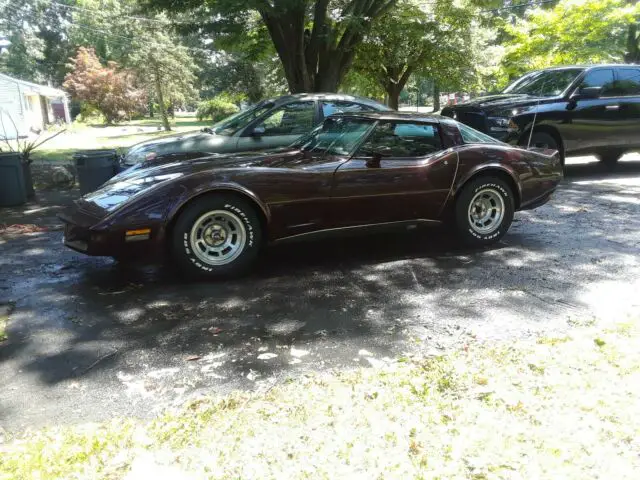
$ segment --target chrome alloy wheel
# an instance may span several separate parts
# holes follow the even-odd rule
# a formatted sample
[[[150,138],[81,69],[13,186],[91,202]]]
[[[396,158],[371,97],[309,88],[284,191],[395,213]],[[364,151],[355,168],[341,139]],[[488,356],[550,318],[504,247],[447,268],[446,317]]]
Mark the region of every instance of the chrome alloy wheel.
[[[247,239],[245,227],[240,218],[233,213],[225,210],[213,210],[199,217],[194,223],[191,229],[189,239],[191,248],[196,257],[206,264],[214,266],[224,265],[232,262],[242,253]]]
[[[468,211],[468,217],[470,226],[476,233],[484,235],[492,233],[499,228],[504,217],[505,209],[505,205],[504,200],[500,192],[492,188],[484,188],[474,195],[470,203]]]

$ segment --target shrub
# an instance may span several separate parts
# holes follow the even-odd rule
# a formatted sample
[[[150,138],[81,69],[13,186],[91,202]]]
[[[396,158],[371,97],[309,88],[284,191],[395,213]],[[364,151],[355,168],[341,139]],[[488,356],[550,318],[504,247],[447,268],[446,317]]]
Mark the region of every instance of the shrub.
[[[197,116],[198,120],[211,119],[216,122],[239,111],[239,108],[225,98],[217,97],[199,103],[197,110]]]

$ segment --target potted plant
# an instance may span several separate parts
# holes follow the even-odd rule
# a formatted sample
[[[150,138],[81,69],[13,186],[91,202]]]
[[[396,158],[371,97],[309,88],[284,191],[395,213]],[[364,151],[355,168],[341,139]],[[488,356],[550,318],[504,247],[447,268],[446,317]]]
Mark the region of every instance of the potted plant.
[[[18,157],[22,166],[22,174],[20,177],[16,176],[15,179],[21,178],[27,199],[35,196],[31,167],[32,160],[31,155],[35,150],[48,141],[65,131],[64,129],[57,132],[43,139],[41,138],[41,134],[34,138],[21,140],[18,134],[18,130],[11,116],[5,112],[5,116],[7,116],[11,122],[16,133],[16,139],[10,141],[1,114],[0,117],[0,128],[2,128],[2,135],[0,135],[0,139],[4,144],[7,151],[3,151],[0,147],[0,156],[6,161],[11,162],[12,158]]]

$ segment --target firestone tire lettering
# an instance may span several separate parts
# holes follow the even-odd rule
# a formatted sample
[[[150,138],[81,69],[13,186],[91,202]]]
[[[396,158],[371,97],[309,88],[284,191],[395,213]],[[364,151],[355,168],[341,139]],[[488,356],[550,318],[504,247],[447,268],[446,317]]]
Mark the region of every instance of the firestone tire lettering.
[[[462,237],[462,241],[472,246],[481,246],[490,244],[496,242],[506,234],[512,222],[515,209],[513,197],[510,187],[501,179],[489,176],[480,176],[470,181],[465,185],[460,193],[457,197],[455,208],[455,222],[458,230]],[[495,231],[484,235],[477,232],[469,225],[468,211],[472,198],[481,190],[490,188],[497,192],[501,195],[504,202],[505,210],[501,223]]]
[[[234,276],[244,273],[253,263],[257,257],[262,237],[262,228],[256,208],[248,201],[243,198],[225,194],[214,194],[195,200],[189,204],[180,215],[174,227],[173,236],[172,257],[177,266],[188,273],[203,275],[209,277]],[[189,233],[196,219],[207,212],[213,210],[227,210],[235,214],[244,226],[247,237],[246,242],[240,255],[230,263],[222,265],[207,265],[197,258],[192,250],[189,239]]]

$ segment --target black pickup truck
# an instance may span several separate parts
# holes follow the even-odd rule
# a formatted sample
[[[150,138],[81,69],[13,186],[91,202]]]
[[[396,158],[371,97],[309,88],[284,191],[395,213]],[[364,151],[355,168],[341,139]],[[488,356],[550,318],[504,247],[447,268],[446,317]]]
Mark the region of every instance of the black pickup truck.
[[[563,164],[565,156],[594,154],[604,163],[614,165],[625,152],[640,150],[640,65],[622,65],[569,66],[530,72],[514,82],[500,94],[478,98],[462,104],[445,107],[441,113],[505,142],[518,145],[529,145],[542,148],[559,150]]]

